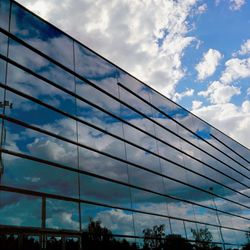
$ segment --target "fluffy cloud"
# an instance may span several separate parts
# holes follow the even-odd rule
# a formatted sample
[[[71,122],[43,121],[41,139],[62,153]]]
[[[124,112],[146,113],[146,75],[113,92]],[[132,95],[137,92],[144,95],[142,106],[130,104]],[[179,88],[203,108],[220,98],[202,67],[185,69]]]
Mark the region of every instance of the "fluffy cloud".
[[[213,81],[215,82],[212,82],[206,91],[202,91],[198,93],[198,95],[206,97],[210,100],[211,103],[216,104],[221,103],[225,103],[229,102],[232,97],[233,96],[239,94],[240,94],[240,89],[234,86],[229,86],[222,83],[218,81]]]
[[[245,40],[245,43],[241,45],[241,49],[239,50],[238,54],[241,55],[249,54],[250,52],[250,40],[249,38],[246,42]]]
[[[245,0],[230,0],[230,4],[229,8],[234,11],[236,11],[240,9],[245,3]]]
[[[225,63],[226,68],[224,72],[222,74],[221,79],[220,77],[221,82],[228,84],[239,79],[247,78],[250,77],[250,58],[245,59],[233,58],[232,58]]]
[[[202,106],[202,102],[201,101],[197,101],[196,100],[192,101],[192,110],[198,109]]]
[[[209,49],[203,56],[203,57],[200,63],[197,64],[195,68],[197,70],[198,74],[198,80],[203,80],[210,76],[215,72],[216,68],[217,67],[222,56],[220,52],[214,49]]]
[[[190,17],[195,13],[202,13],[207,9],[205,5],[197,5],[198,0],[172,1],[168,0],[159,2],[143,1],[94,1],[79,1],[73,4],[70,0],[65,0],[59,7],[56,0],[52,0],[49,4],[43,0],[37,0],[32,2],[25,0],[21,3],[72,35],[84,43],[102,54],[139,78],[154,85],[159,90],[169,96],[173,96],[176,84],[185,76],[185,71],[182,64],[182,58],[185,50],[196,38],[188,35],[191,25]]]
[[[231,103],[217,104],[216,105],[204,106],[201,108],[193,111],[196,115],[202,118],[207,121],[210,121],[211,124],[219,129],[236,140],[241,142],[244,145],[250,148],[250,136],[249,132],[250,122],[250,114],[249,105],[250,105],[249,101],[244,101],[241,106],[237,106]]]
[[[176,101],[180,101],[183,97],[188,96],[192,96],[194,93],[194,89],[186,89],[186,91],[179,93],[175,93],[173,97],[173,100]]]

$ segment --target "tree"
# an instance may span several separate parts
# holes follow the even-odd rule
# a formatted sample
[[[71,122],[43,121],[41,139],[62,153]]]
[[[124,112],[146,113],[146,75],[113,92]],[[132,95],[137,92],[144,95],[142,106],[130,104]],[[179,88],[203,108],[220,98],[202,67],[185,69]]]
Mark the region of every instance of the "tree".
[[[207,228],[203,229],[202,228],[195,230],[196,229],[191,229],[191,231],[195,240],[196,245],[196,249],[199,250],[203,250],[211,249],[211,245],[213,238],[211,233]]]
[[[156,225],[151,229],[148,228],[143,230],[144,236],[144,249],[151,249],[158,250],[162,249],[165,235],[165,225],[163,224],[161,225]]]

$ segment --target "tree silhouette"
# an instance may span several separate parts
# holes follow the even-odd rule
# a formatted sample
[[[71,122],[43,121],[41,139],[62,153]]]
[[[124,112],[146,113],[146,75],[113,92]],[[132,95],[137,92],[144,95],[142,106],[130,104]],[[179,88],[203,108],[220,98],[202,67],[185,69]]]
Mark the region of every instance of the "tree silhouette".
[[[107,228],[101,225],[102,223],[100,220],[94,221],[93,218],[89,218],[89,223],[86,231],[83,232],[82,239],[84,249],[89,250],[102,250],[106,249],[111,250],[135,250],[137,249],[135,244],[130,244],[127,240],[123,239],[120,241],[114,238],[111,231]]]
[[[156,225],[151,229],[148,228],[143,230],[144,236],[144,249],[153,249],[158,250],[162,249],[164,243],[165,231],[165,225],[161,224],[163,225]]]
[[[208,250],[212,248],[212,243],[211,245],[213,238],[211,232],[207,229],[209,228],[203,228],[205,229],[199,228],[201,229],[191,229],[191,231],[195,240],[195,248],[198,250]]]

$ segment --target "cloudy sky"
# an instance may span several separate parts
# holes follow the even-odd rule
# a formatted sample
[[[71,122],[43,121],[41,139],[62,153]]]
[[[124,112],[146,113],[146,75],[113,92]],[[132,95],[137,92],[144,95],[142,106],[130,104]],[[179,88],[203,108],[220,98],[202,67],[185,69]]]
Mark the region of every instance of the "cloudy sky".
[[[250,0],[161,0],[157,1],[143,0],[138,1],[126,0],[98,0],[94,1],[88,0],[31,0],[19,0],[20,3],[79,40],[86,45],[91,48],[151,86],[223,131],[248,147],[250,147],[250,88]]]

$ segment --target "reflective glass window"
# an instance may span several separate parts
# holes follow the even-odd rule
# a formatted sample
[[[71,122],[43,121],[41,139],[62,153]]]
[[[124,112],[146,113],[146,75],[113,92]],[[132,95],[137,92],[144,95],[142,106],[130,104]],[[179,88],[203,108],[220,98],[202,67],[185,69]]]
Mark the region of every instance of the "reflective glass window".
[[[17,226],[24,226],[37,227],[41,227],[41,198],[33,196],[15,193],[0,191],[0,225]]]
[[[6,30],[9,30],[9,23],[10,7],[10,2],[12,1],[8,0],[1,0],[0,3],[0,27]]]
[[[1,84],[5,84],[6,69],[6,62],[4,60],[0,59],[0,82]],[[0,91],[3,92],[3,90]],[[3,95],[0,96],[3,97]]]
[[[4,147],[10,150],[26,154],[50,161],[58,163],[64,165],[75,168],[77,167],[77,148],[75,145],[35,131],[18,125],[10,122],[5,121],[5,125],[4,129],[5,133],[5,142]]]
[[[75,99],[74,97],[59,89],[50,84],[45,81],[43,81],[36,77],[18,68],[13,65],[9,64],[8,67],[8,73],[7,84],[11,87],[16,89],[23,93],[36,98],[44,103],[63,111],[68,113],[74,115],[76,110]],[[18,108],[18,105],[15,105],[15,108]]]
[[[180,236],[182,238],[186,239],[186,233],[184,225],[184,221],[172,219],[170,219],[171,226],[172,232],[172,234]]]
[[[75,203],[61,200],[51,199],[46,199],[46,227],[49,228],[60,229],[64,229],[79,230],[80,225],[79,220],[79,210],[78,203]]]
[[[69,73],[46,59],[20,44],[10,39],[9,56],[10,58],[19,64],[30,70],[34,73],[35,73],[60,86],[73,92],[75,91],[75,87],[74,76]]]
[[[145,233],[149,230],[153,230],[155,226],[157,228],[163,225],[164,230],[164,234],[167,235],[171,233],[171,228],[169,223],[169,219],[165,217],[163,217],[147,214],[138,213],[134,213],[133,215],[134,217],[135,231],[135,235],[138,236],[142,236],[140,237],[146,236]],[[154,237],[154,234],[151,236]]]
[[[158,157],[150,153],[131,145],[126,143],[126,150],[127,160],[132,163],[136,164],[154,171],[161,172],[160,166],[159,159]]]
[[[102,176],[110,178],[115,180],[119,180],[124,182],[128,182],[128,175],[127,164],[121,161],[116,160],[112,158],[95,152],[84,148],[79,148],[78,153],[79,151],[79,165],[80,169],[92,173]]]
[[[102,129],[105,130],[110,133],[118,136],[121,138],[123,138],[122,124],[121,121],[114,117],[86,103],[77,99],[77,114],[78,118],[89,123]]]
[[[76,121],[55,111],[49,109],[41,105],[8,91],[6,91],[6,100],[13,104],[13,108],[5,110],[6,115],[33,125],[40,128],[76,142]]]
[[[1,178],[1,184],[3,185],[20,188],[36,191],[47,192],[45,193],[55,194],[77,198],[79,196],[78,191],[78,178],[77,173],[58,168],[45,164],[13,156],[7,154],[3,154],[2,163],[4,167],[4,172]]]
[[[84,200],[96,202],[100,203],[109,204],[115,206],[123,207],[127,208],[131,208],[131,203],[130,192],[129,187],[120,184],[94,177],[81,174],[80,177],[80,188],[81,198]]]
[[[38,17],[27,11],[21,7],[17,4],[13,3],[12,8],[11,31],[14,35],[23,40],[27,43],[68,67],[73,69],[73,40],[64,34],[58,29],[44,21]]]
[[[154,174],[139,168],[135,167],[129,165],[128,172],[129,170],[129,180],[130,184],[147,189],[153,191],[163,194],[165,193],[164,185],[163,184],[163,180],[161,176]]]
[[[5,56],[7,55],[8,38],[7,36],[0,32],[0,45],[1,43],[0,49],[0,53]],[[1,13],[1,9],[0,11]]]
[[[84,232],[95,234],[99,234],[108,230],[111,235],[127,235],[134,236],[133,218],[132,213],[128,211],[124,210],[105,207],[101,206],[86,204],[81,204],[82,227]]]
[[[112,136],[105,133],[90,126],[88,126],[82,123],[78,122],[78,138],[79,142],[90,147],[99,151],[107,153],[125,160],[125,153],[124,142]]]
[[[138,189],[134,188],[132,190],[131,188],[132,207],[133,209],[146,212],[156,213],[162,215],[168,215],[168,213],[166,203],[166,198],[163,196],[148,192]]]
[[[75,58],[76,72],[88,80],[92,82],[109,93],[114,94],[112,95],[118,96],[117,80],[117,76],[118,72],[115,66],[92,51],[91,50],[76,42],[74,43],[75,53]]]

